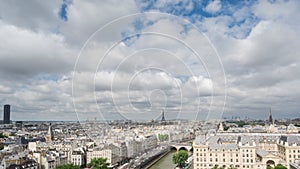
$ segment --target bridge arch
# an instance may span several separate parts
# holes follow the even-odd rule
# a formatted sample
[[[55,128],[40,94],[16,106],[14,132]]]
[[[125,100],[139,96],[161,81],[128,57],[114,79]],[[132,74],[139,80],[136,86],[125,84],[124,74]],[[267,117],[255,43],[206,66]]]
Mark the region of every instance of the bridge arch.
[[[170,149],[172,150],[176,150],[177,152],[177,148],[173,146],[171,146]]]
[[[183,150],[190,151],[185,147],[180,147],[178,150],[178,151]]]
[[[193,147],[188,145],[171,145],[171,149],[178,151],[181,150],[192,151],[193,149]]]

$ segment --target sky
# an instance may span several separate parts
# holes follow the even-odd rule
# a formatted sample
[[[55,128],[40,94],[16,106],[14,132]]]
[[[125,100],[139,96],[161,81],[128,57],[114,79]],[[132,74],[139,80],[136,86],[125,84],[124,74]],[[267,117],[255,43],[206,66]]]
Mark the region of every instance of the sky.
[[[133,120],[159,120],[164,110],[166,119],[207,119],[234,118],[267,119],[270,107],[274,118],[299,118],[300,102],[300,39],[300,0],[263,0],[259,1],[217,0],[107,0],[99,1],[93,0],[81,1],[77,0],[49,1],[30,0],[26,1],[10,1],[0,0],[0,83],[0,102],[2,111],[5,104],[11,104],[11,120],[59,120],[63,121],[76,120],[82,121],[95,119],[100,120],[126,119]]]

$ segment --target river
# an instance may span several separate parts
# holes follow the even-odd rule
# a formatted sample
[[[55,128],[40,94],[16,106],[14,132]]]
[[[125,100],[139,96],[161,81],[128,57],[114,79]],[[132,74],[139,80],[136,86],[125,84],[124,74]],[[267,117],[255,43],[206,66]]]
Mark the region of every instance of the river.
[[[175,152],[177,151],[173,150],[171,151],[166,155],[158,161],[152,166],[148,169],[174,169],[176,165],[174,163],[173,165],[172,157],[174,153],[177,153]]]

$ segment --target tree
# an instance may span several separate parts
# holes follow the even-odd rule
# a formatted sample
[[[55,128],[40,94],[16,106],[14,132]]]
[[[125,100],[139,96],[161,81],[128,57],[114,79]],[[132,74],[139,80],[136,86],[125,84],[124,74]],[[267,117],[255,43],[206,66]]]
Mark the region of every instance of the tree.
[[[216,165],[211,169],[218,169],[218,165]]]
[[[218,165],[216,165],[211,169],[226,169],[223,167],[218,167]],[[230,167],[229,169],[236,169],[231,167]]]
[[[54,168],[57,169],[80,169],[80,166],[72,164],[67,164],[63,165],[60,165]]]
[[[168,141],[169,139],[169,135],[167,134],[158,134],[159,141]]]
[[[108,169],[108,167],[109,163],[107,163],[107,159],[105,158],[93,158],[89,164],[88,162],[88,167],[94,169]]]
[[[2,144],[0,144],[0,150],[3,150],[4,149],[4,145]]]
[[[183,150],[182,150],[178,151],[178,152],[174,154],[172,159],[173,163],[179,165],[177,166],[182,167],[184,166],[187,159],[188,159],[188,155],[187,151]]]
[[[0,133],[0,138],[7,138],[7,136],[2,133]]]
[[[274,169],[286,169],[288,168],[282,165],[283,164],[279,164],[277,165],[276,165]]]

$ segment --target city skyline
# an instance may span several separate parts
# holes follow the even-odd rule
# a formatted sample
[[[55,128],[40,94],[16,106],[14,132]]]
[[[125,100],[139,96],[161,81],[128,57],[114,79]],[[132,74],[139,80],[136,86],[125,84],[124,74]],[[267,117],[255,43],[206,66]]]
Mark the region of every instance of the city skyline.
[[[79,1],[65,0],[44,2],[28,1],[24,2],[10,1],[0,1],[0,38],[5,42],[0,45],[0,108],[7,104],[11,105],[10,119],[14,121],[23,120],[31,120],[84,121],[95,117],[99,120],[126,119],[159,119],[162,109],[166,119],[199,119],[229,117],[248,117],[252,119],[267,119],[270,106],[272,110],[273,119],[298,118],[300,93],[299,65],[300,25],[297,21],[300,16],[299,8],[300,2],[295,0],[286,1],[205,1],[188,0],[183,2],[167,1],[150,1],[134,0],[125,2],[113,1]]]

